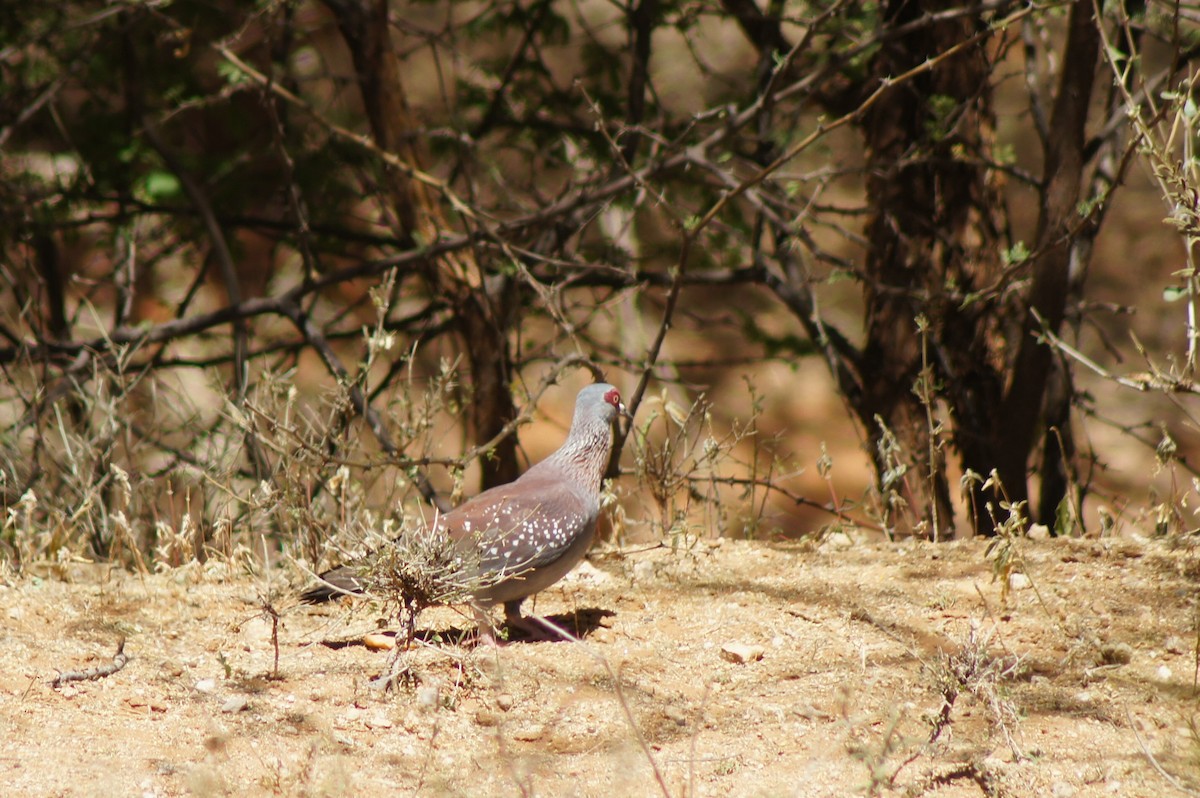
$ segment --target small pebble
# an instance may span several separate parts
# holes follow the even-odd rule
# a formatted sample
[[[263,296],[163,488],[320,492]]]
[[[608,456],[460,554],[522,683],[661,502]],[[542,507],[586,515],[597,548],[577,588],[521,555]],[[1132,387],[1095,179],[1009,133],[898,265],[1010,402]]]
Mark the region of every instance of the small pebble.
[[[511,709],[514,704],[514,700],[511,694],[505,693],[500,693],[496,698],[496,704],[499,709],[506,712]]]
[[[424,710],[429,710],[434,709],[438,706],[439,698],[439,691],[436,686],[428,685],[422,685],[416,689],[416,698],[418,706]]]
[[[1072,798],[1077,794],[1077,790],[1068,783],[1060,781],[1052,783],[1051,790],[1051,796],[1054,798]]]
[[[1009,575],[1009,588],[1015,591],[1029,589],[1032,583],[1028,576],[1023,573],[1015,572]]]
[[[385,715],[380,712],[369,717],[365,721],[365,725],[371,729],[391,729],[394,725],[393,721]]]
[[[762,646],[734,642],[725,644],[721,648],[721,657],[727,661],[739,664],[744,664],[753,661],[761,660],[765,652]]]
[[[655,572],[654,564],[648,561],[644,560],[636,563],[633,567],[633,573],[634,581],[640,583],[652,580]]]
[[[1027,534],[1030,539],[1037,540],[1047,540],[1050,536],[1049,528],[1043,524],[1034,524],[1029,527]]]
[[[826,536],[822,542],[822,546],[842,550],[853,548],[855,544],[852,538],[844,532],[838,531]]]
[[[216,687],[216,683],[214,679],[206,678],[197,681],[193,687],[198,691],[204,693],[210,693],[214,691]]]
[[[248,700],[243,696],[232,696],[224,702],[221,708],[221,712],[226,713],[236,713],[247,709],[248,705]]]
[[[363,636],[363,644],[369,650],[375,651],[390,650],[394,649],[396,644],[394,635],[379,633],[369,633]]]

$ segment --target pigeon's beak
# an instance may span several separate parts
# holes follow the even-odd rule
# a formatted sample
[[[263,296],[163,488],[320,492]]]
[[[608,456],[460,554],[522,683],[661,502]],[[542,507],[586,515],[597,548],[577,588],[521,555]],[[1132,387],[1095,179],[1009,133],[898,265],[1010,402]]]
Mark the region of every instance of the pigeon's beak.
[[[619,402],[617,407],[618,415],[623,417],[632,421],[632,415],[628,411],[625,404],[623,402]]]

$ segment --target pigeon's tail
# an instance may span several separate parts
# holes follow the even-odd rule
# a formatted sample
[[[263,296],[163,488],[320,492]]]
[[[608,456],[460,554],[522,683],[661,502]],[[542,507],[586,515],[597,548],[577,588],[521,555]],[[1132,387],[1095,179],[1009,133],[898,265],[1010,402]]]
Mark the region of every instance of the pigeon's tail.
[[[320,583],[303,592],[300,596],[300,600],[305,603],[314,604],[322,603],[347,594],[359,594],[363,592],[363,587],[359,578],[359,569],[351,566],[341,566],[319,575]]]

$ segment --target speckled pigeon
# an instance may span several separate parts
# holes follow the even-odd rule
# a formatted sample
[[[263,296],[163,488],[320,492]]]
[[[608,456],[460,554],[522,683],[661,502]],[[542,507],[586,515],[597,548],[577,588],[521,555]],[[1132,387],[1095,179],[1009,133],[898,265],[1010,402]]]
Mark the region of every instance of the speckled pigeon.
[[[626,413],[617,388],[600,382],[579,391],[569,435],[560,448],[511,483],[491,488],[435,520],[435,530],[443,532],[461,548],[471,547],[472,560],[478,562],[480,573],[473,603],[482,633],[490,632],[486,609],[503,603],[507,624],[535,632],[519,614],[522,600],[554,584],[582,560],[592,543],[600,508],[600,488],[612,448],[615,416]],[[302,600],[315,604],[343,594],[362,592],[361,568],[352,564],[330,570],[320,575],[322,583],[303,593]]]

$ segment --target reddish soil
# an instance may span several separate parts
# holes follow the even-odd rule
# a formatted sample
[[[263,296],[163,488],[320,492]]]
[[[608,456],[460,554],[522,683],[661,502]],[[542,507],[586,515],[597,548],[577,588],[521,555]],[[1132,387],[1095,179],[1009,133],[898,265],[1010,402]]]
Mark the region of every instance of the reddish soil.
[[[1195,736],[1199,555],[1190,548],[1140,538],[1018,542],[1011,591],[1001,591],[982,542],[867,544],[836,536],[819,546],[726,542],[674,553],[663,550],[602,556],[538,598],[536,612],[583,622],[583,642],[513,642],[498,648],[430,642],[405,655],[420,684],[382,693],[368,687],[390,656],[359,643],[379,615],[368,605],[311,608],[280,598],[279,673],[275,678],[271,626],[258,607],[267,582],[228,565],[191,566],[144,578],[95,566],[73,565],[0,587],[4,642],[0,650],[0,778],[5,794],[27,796],[421,795],[672,796],[1163,796],[1200,788],[1200,749]],[[109,677],[51,687],[56,672],[104,666],[124,635],[129,664]],[[420,617],[422,630],[466,629],[464,614],[441,608]],[[304,580],[275,575],[275,589],[285,596]]]

